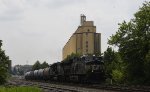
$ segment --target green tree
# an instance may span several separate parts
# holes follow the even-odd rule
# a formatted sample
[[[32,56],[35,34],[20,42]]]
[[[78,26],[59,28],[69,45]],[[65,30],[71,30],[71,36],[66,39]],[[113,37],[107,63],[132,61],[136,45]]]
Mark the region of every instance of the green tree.
[[[37,60],[33,66],[32,65],[32,70],[36,70],[41,69],[41,65],[39,61]]]
[[[123,83],[124,77],[124,73],[122,71],[118,69],[114,69],[113,71],[112,69],[112,78],[114,82],[118,84]]]
[[[150,49],[150,2],[145,2],[141,8],[140,8],[138,12],[135,13],[135,17],[128,22],[124,21],[123,23],[119,24],[119,28],[115,35],[112,35],[108,42],[110,45],[114,45],[119,47],[119,49],[118,50],[123,60],[126,64],[127,68],[126,66],[127,75],[126,76],[129,82],[136,83],[134,84],[140,83],[144,83],[150,81],[150,79],[148,78],[150,70],[149,65],[149,58],[148,60]]]
[[[114,61],[115,57],[115,53],[112,49],[111,47],[108,47],[106,51],[104,53],[104,59],[103,57],[105,68],[105,73],[107,78],[112,79],[111,72],[112,74],[112,66],[113,68],[112,63]]]
[[[144,63],[145,68],[144,66],[145,74],[145,80],[146,84],[150,84],[150,78],[149,80],[150,76],[150,50],[146,56],[146,59]]]
[[[43,69],[49,67],[48,63],[45,61],[41,64],[41,68]]]
[[[8,78],[8,73],[9,63],[10,61],[8,56],[6,56],[4,50],[3,51],[1,47],[2,45],[2,40],[0,40],[0,84],[1,84],[5,83],[7,78]]]
[[[123,63],[119,53],[114,51],[111,47],[108,47],[106,51],[104,53],[104,59],[103,57],[105,67],[106,81],[107,83],[111,83],[112,85],[112,81],[114,83],[122,83],[124,79],[124,74]]]

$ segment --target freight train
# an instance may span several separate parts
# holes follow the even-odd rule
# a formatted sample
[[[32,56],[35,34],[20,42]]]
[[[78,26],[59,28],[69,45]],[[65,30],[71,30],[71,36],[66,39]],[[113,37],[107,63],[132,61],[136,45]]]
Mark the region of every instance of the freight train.
[[[39,80],[52,81],[67,82],[71,82],[90,83],[100,83],[105,80],[104,65],[104,61],[103,63],[102,57],[98,56],[84,56],[80,57],[75,57],[69,60],[60,62],[54,63],[47,68],[43,69],[36,70],[27,72],[25,75],[25,79],[28,80]]]

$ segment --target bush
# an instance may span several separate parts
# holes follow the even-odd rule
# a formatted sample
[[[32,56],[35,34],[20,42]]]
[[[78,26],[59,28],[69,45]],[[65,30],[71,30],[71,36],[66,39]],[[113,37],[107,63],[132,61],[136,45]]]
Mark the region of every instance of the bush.
[[[121,83],[123,80],[123,72],[122,72],[119,70],[113,70],[112,73],[112,78],[115,83]]]

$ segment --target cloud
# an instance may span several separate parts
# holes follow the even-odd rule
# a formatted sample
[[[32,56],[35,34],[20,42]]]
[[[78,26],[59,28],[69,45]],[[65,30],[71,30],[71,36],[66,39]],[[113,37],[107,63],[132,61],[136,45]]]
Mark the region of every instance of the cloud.
[[[11,0],[1,0],[0,3],[0,21],[14,21],[22,19],[23,7],[22,3],[18,0],[13,1]]]
[[[77,4],[82,3],[86,3],[86,0],[26,0],[24,1],[26,5],[33,8],[34,7],[45,7],[51,9],[59,9],[65,7],[66,7]]]

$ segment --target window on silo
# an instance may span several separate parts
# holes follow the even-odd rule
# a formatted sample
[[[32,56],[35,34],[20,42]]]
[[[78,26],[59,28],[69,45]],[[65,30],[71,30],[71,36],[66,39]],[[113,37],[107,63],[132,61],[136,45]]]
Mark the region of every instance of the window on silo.
[[[86,36],[88,36],[88,33],[86,33]]]
[[[86,41],[86,44],[88,44],[88,41]]]
[[[88,52],[88,49],[86,49],[86,52]]]
[[[88,48],[88,44],[86,44],[86,48]]]

